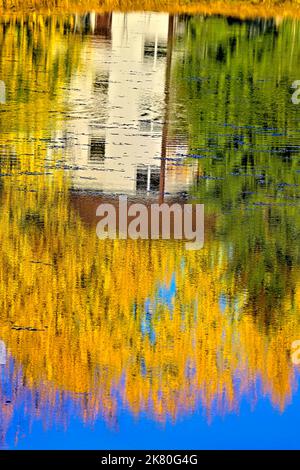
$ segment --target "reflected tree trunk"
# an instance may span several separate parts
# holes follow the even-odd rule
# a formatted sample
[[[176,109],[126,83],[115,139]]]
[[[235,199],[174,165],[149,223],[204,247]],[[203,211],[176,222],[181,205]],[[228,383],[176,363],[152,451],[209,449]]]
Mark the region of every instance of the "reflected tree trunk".
[[[162,140],[161,157],[160,176],[159,197],[159,201],[161,204],[164,200],[165,186],[166,160],[167,146],[168,134],[169,116],[170,94],[171,70],[174,35],[174,16],[170,14],[169,19],[168,29],[167,50],[166,68],[165,89],[165,116],[163,125]]]

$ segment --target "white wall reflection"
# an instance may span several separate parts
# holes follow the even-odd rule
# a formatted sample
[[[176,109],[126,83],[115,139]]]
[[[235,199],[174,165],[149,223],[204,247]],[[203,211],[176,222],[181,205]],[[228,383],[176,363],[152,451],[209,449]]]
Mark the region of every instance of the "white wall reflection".
[[[170,52],[170,18],[168,14],[154,13],[114,13],[83,18],[83,23],[89,26],[93,36],[81,55],[84,66],[71,80],[69,102],[71,113],[71,118],[68,123],[67,136],[69,158],[77,168],[72,177],[74,188],[79,189],[132,194],[144,192],[158,191],[161,178],[161,159],[162,153],[171,158],[163,173],[165,191],[171,193],[181,191],[191,183],[195,171],[195,167],[171,163],[173,156],[184,155],[188,152],[186,139],[163,139],[164,132],[166,105],[166,80],[168,63],[167,56]],[[83,28],[82,20],[78,27]]]

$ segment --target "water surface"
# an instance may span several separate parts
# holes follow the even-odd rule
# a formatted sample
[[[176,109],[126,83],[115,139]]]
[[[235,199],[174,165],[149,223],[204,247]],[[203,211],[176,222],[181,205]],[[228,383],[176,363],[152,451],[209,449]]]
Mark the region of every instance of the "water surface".
[[[292,103],[292,83],[299,78],[300,24],[297,20],[237,20],[227,17],[180,17],[151,13],[116,13],[97,15],[90,13],[85,15],[16,17],[0,21],[0,79],[2,83],[0,111],[0,281],[0,448],[36,449],[239,448],[300,448],[296,425],[299,413],[298,370],[291,360],[291,343],[300,338],[300,219],[299,215],[300,179],[300,108]],[[96,206],[103,201],[114,202],[119,194],[144,202],[166,198],[205,204],[205,245],[200,251],[186,251],[184,241],[99,240],[96,235]]]

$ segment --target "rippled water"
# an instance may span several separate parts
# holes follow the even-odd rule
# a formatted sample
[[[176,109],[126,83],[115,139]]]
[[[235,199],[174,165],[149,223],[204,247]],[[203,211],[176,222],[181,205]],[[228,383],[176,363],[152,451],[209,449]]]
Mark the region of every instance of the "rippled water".
[[[92,448],[96,449],[131,448],[300,448],[296,425],[300,402],[297,394],[298,370],[292,361],[292,342],[300,339],[300,210],[300,107],[292,103],[292,83],[299,78],[300,24],[296,21],[263,20],[241,21],[223,17],[173,17],[166,14],[142,13],[113,13],[100,15],[38,16],[0,20],[0,256],[0,447],[5,448]],[[96,235],[96,208],[101,201],[114,201],[119,193],[142,202],[168,197],[205,204],[205,245],[200,251],[186,251],[183,241],[99,240]]]

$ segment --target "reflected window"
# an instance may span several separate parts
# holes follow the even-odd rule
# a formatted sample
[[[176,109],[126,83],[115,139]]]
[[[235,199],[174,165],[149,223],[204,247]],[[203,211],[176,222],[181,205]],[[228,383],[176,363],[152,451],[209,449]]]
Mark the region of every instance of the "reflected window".
[[[139,191],[145,191],[147,190],[148,174],[148,167],[146,166],[139,166],[138,168],[137,166],[136,183],[136,190]]]
[[[90,143],[89,161],[95,163],[103,163],[105,159],[105,139],[101,137],[92,137]]]
[[[154,41],[147,41],[144,46],[144,57],[154,57],[156,54],[156,57],[166,57],[167,53],[167,49],[166,44],[164,44],[158,43],[157,45],[157,49],[156,49]]]
[[[150,180],[150,190],[153,191],[157,191],[159,190],[160,180],[160,168],[158,167],[152,167],[151,171]]]
[[[156,133],[161,133],[162,131],[163,125],[162,123],[157,121],[153,121],[153,132]]]
[[[140,123],[140,131],[143,132],[147,132],[151,133],[152,129],[152,121],[150,120],[141,120]]]
[[[106,95],[108,93],[109,79],[109,74],[104,74],[102,75],[96,75],[96,77],[93,86],[95,92]]]
[[[146,120],[144,119],[139,121],[139,129],[141,132],[142,133],[154,133],[158,134],[162,133],[162,128],[163,126],[161,122],[153,120]]]
[[[160,180],[160,167],[143,165],[137,166],[136,181],[136,191],[148,191],[155,192],[159,190]]]

